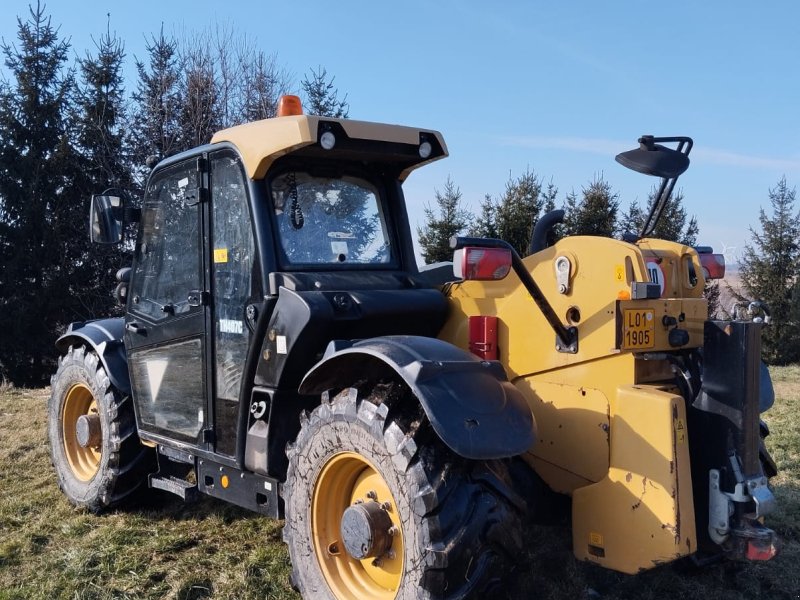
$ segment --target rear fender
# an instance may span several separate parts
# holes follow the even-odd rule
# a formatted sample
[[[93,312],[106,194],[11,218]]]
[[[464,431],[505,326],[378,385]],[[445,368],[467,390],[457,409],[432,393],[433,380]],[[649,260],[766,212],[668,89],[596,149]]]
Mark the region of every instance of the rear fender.
[[[86,344],[92,348],[100,359],[112,384],[124,394],[130,394],[130,381],[126,354],[123,341],[124,323],[122,318],[111,318],[82,323],[76,322],[69,325],[67,331],[57,340],[55,345],[61,353],[66,352],[70,345]]]
[[[532,447],[536,438],[535,421],[525,398],[508,380],[502,365],[496,361],[484,361],[446,342],[432,338],[409,336],[385,336],[357,342],[332,342],[321,361],[308,372],[299,388],[300,394],[319,394],[327,390],[346,387],[359,380],[398,375],[417,397],[435,431],[445,444],[457,454],[470,459],[490,459],[519,455]]]

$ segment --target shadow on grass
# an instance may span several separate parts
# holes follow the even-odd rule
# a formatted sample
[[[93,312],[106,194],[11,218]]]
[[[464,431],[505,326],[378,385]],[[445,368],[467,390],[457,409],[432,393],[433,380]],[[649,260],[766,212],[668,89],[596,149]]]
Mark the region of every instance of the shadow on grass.
[[[537,598],[559,600],[578,599],[635,600],[795,600],[800,597],[800,529],[797,522],[800,517],[800,486],[792,482],[775,485],[775,491],[779,504],[778,510],[767,518],[767,525],[775,529],[782,540],[782,549],[777,557],[768,562],[737,562],[723,560],[701,567],[688,558],[634,575],[628,575],[608,570],[593,564],[576,560],[572,554],[569,518],[564,515],[564,508],[526,529],[527,553],[519,568],[518,577],[508,596],[513,599]]]

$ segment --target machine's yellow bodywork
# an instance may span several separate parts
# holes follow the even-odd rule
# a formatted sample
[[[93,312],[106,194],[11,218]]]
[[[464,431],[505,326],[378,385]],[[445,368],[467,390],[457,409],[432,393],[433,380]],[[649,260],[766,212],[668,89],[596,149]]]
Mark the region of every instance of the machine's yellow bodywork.
[[[445,286],[452,310],[440,337],[467,349],[470,345],[468,316],[498,316],[498,356],[513,383],[526,395],[538,426],[538,441],[525,457],[553,490],[573,496],[573,546],[577,556],[629,574],[692,553],[696,548],[694,512],[684,400],[671,386],[673,375],[662,352],[678,350],[669,343],[669,330],[678,326],[689,334],[685,349],[701,347],[708,305],[702,295],[704,280],[696,252],[688,246],[657,240],[642,240],[636,245],[606,238],[577,236],[563,239],[553,246],[522,260],[563,324],[578,328],[579,344],[577,353],[557,352],[555,334],[514,272],[502,281],[464,281]],[[626,313],[648,315],[649,336],[645,347],[626,347],[624,332]],[[664,282],[661,298],[630,299],[634,282]],[[558,286],[566,280],[557,274],[556,261],[566,256],[570,264],[566,290]]]

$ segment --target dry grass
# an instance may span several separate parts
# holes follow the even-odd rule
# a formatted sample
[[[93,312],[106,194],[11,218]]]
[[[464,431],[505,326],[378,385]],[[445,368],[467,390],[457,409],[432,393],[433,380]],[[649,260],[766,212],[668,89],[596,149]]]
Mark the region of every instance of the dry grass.
[[[143,506],[98,517],[72,508],[57,488],[50,463],[46,439],[45,407],[48,390],[27,391],[11,390],[0,396],[0,599],[152,599],[171,598],[186,600],[203,598],[256,599],[299,598],[288,585],[289,560],[280,536],[281,524],[208,498],[191,506],[165,495],[151,499]]]
[[[49,462],[45,429],[46,390],[27,391],[7,388],[0,392],[0,600],[68,598],[72,600],[162,598],[184,600],[204,598],[237,599],[298,599],[288,584],[289,560],[280,538],[281,524],[209,499],[190,506],[165,496],[152,499],[146,505],[97,517],[72,508],[58,491]],[[772,370],[778,402],[766,416],[773,433],[768,444],[782,472],[773,483],[781,508],[770,520],[786,542],[781,556],[766,564],[717,564],[700,570],[674,564],[636,576],[625,576],[575,561],[571,554],[569,529],[566,523],[535,529],[530,536],[530,555],[513,598],[640,600],[672,599],[691,600],[769,599],[784,600],[800,598],[800,418],[800,366]]]

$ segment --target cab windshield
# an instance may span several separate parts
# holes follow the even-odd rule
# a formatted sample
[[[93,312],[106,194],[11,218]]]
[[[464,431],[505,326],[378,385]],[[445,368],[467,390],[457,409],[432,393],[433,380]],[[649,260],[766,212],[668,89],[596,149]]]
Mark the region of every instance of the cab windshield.
[[[379,265],[394,262],[385,215],[377,188],[367,180],[356,177],[345,176],[332,178],[314,176],[302,171],[290,171],[272,178],[269,190],[284,262],[290,265]]]

